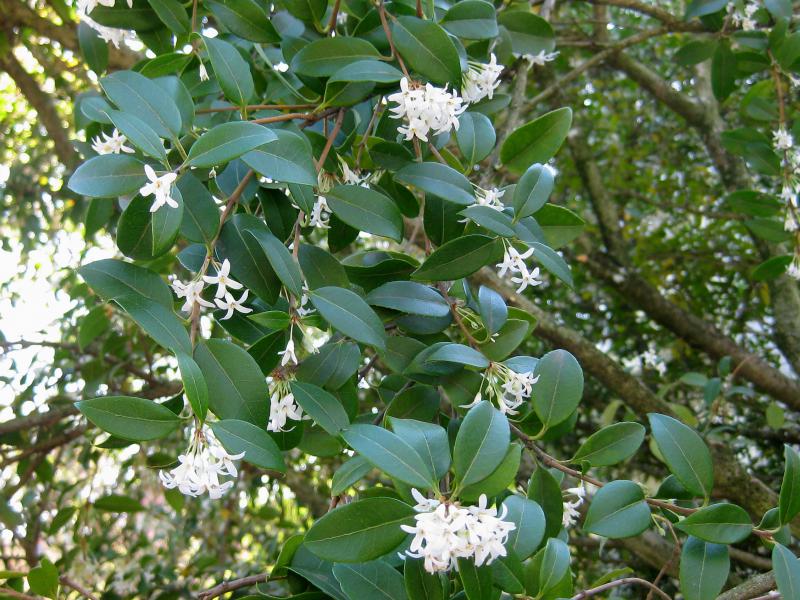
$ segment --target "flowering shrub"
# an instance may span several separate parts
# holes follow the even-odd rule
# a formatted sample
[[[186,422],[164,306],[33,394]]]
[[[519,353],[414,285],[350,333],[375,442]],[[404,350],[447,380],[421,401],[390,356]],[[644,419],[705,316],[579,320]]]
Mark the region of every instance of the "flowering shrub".
[[[502,82],[544,73],[538,68],[558,58],[552,27],[525,4],[493,5],[482,0],[439,3],[286,2],[268,7],[254,0],[119,2],[78,2],[78,13],[102,39],[118,45],[130,35],[119,26],[129,23],[151,52],[132,69],[108,73],[77,103],[83,159],[66,184],[95,207],[119,206],[119,218],[106,220],[121,257],[85,263],[78,272],[96,300],[127,316],[149,339],[145,344],[182,383],[179,396],[155,401],[133,391],[85,398],[76,405],[89,424],[109,434],[109,448],[134,442],[156,449],[163,440],[186,437],[187,451],[154,468],[167,491],[217,500],[232,496],[240,469],[256,469],[275,481],[303,471],[307,457],[341,457],[332,485],[330,510],[282,547],[272,580],[299,597],[490,600],[503,594],[540,600],[590,597],[625,582],[664,595],[655,582],[616,578],[579,591],[567,535],[576,524],[596,538],[616,541],[660,529],[681,540],[682,593],[686,599],[711,600],[729,577],[729,546],[753,535],[771,547],[777,589],[788,599],[800,580],[800,563],[789,548],[791,522],[800,512],[800,456],[788,445],[778,505],[767,507],[759,524],[738,504],[715,501],[712,453],[702,433],[671,414],[649,413],[649,430],[635,421],[615,422],[589,435],[574,455],[553,457],[542,446],[570,434],[579,418],[585,378],[579,361],[565,348],[530,357],[517,350],[536,331],[537,317],[507,301],[526,291],[540,305],[555,286],[574,287],[570,266],[563,253],[581,235],[582,219],[549,202],[558,173],[550,165],[572,127],[572,109],[561,107],[520,126],[504,114],[510,99]],[[693,1],[689,18],[715,15],[746,31],[771,27],[772,34],[750,45],[769,59],[777,85],[778,120],[775,130],[731,132],[722,140],[772,181],[795,252],[781,257],[776,267],[799,279],[798,152],[782,92],[793,76],[798,33],[788,33],[781,1],[762,8]],[[605,482],[597,472],[649,450],[659,488],[621,478]],[[715,57],[714,93],[722,98],[731,75]],[[534,474],[521,478],[523,450]],[[521,18],[536,34],[509,26]],[[154,26],[171,40],[155,39]]]

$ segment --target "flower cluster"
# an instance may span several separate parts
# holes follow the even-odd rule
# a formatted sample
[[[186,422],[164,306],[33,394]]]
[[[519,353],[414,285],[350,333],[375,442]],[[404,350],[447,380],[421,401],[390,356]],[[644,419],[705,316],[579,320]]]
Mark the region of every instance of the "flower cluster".
[[[92,139],[92,148],[98,155],[113,154],[118,154],[121,152],[130,153],[134,153],[134,149],[125,145],[128,139],[115,128],[111,135],[101,133],[102,137],[98,136]]]
[[[493,362],[484,374],[480,389],[471,403],[462,406],[462,408],[470,408],[480,403],[485,395],[490,401],[494,400],[501,412],[505,414],[514,415],[518,413],[518,408],[531,397],[532,387],[538,380],[538,376],[534,376],[531,371],[519,373],[502,364]]]
[[[446,88],[439,88],[429,83],[423,86],[409,81],[405,76],[400,83],[400,91],[391,95],[386,99],[398,105],[390,109],[393,118],[405,120],[406,124],[398,126],[398,132],[405,136],[406,140],[416,139],[427,142],[429,134],[441,134],[449,131],[453,128],[458,129],[458,116],[466,110],[466,106],[458,95],[453,92],[448,92]]]
[[[97,6],[113,7],[117,0],[77,0],[76,5],[76,11],[80,20],[90,27],[95,30],[104,41],[113,43],[115,47],[119,48],[121,43],[123,43],[129,36],[128,32],[123,30],[104,26],[91,19],[90,14]],[[133,0],[127,0],[128,8],[132,8]]]
[[[728,3],[727,10],[731,17],[732,22],[737,26],[741,26],[744,31],[754,31],[757,27],[757,23],[754,17],[759,7],[757,2],[748,1],[741,12],[735,2]]]
[[[246,314],[252,312],[251,308],[244,306],[250,291],[246,289],[237,300],[229,290],[239,290],[243,288],[242,284],[230,277],[230,262],[226,258],[222,263],[216,265],[216,275],[204,275],[201,279],[197,279],[185,284],[178,280],[172,281],[171,286],[176,296],[185,300],[181,310],[190,314],[196,304],[202,307],[214,308],[214,306],[227,312],[220,320],[230,319],[234,311]],[[213,304],[201,297],[206,283],[217,287]]]
[[[318,196],[316,201],[309,216],[309,226],[317,228],[326,229],[330,229],[330,216],[332,211],[328,205],[325,196]]]
[[[151,195],[156,196],[150,208],[150,212],[155,212],[165,204],[172,208],[178,208],[179,204],[172,196],[172,187],[177,178],[177,174],[173,172],[168,172],[159,177],[150,165],[145,164],[144,169],[149,182],[140,188],[139,193],[144,197]]]
[[[539,285],[543,282],[538,278],[540,273],[539,267],[529,270],[525,262],[526,259],[533,255],[534,250],[531,248],[520,254],[511,244],[506,244],[502,263],[497,264],[499,277],[503,277],[508,273],[512,274],[511,281],[519,285],[517,289],[517,293],[521,293],[529,286],[534,287]]]
[[[233,461],[244,457],[245,453],[230,455],[213,435],[210,429],[200,425],[193,430],[190,443],[185,453],[178,457],[179,465],[168,472],[161,470],[159,476],[164,486],[169,489],[178,488],[182,494],[196,497],[208,492],[210,499],[218,499],[235,484],[231,479],[220,484],[220,477],[225,476],[236,478],[239,474]]]
[[[543,66],[557,58],[559,54],[559,51],[549,52],[542,50],[535,54],[526,54],[521,57],[531,66]]]
[[[574,524],[580,516],[580,512],[577,510],[584,502],[586,494],[586,490],[581,483],[580,487],[566,489],[564,493],[568,496],[572,496],[576,500],[565,499],[563,504],[562,523],[563,527],[566,528]]]
[[[489,63],[482,63],[473,61],[469,61],[468,69],[463,78],[463,84],[461,92],[463,100],[469,103],[476,103],[486,98],[492,99],[494,91],[500,84],[499,77],[502,72],[504,67],[496,62],[496,56],[492,53]]]
[[[476,204],[482,206],[487,206],[498,211],[503,211],[504,205],[501,200],[506,191],[494,188],[487,190],[478,187],[475,192],[476,200]]]
[[[504,520],[507,511],[504,505],[499,516],[496,508],[487,508],[487,499],[485,495],[481,495],[477,506],[463,507],[456,503],[426,498],[414,488],[412,494],[418,503],[415,507],[415,526],[401,525],[402,529],[414,537],[406,554],[410,557],[424,559],[424,567],[430,574],[447,570],[455,566],[458,558],[473,558],[476,565],[490,564],[499,557],[506,556],[505,544],[511,531],[517,528],[515,524]]]
[[[302,408],[296,403],[288,380],[268,377],[267,380],[269,386],[270,400],[270,411],[269,420],[267,426],[267,431],[278,432],[287,431],[286,427],[288,420],[300,421],[303,417]],[[287,345],[287,350],[282,353],[284,359],[288,352],[289,348]],[[292,353],[293,356],[293,343],[290,341]]]
[[[773,132],[773,147],[781,155],[783,163],[783,180],[779,197],[784,203],[785,218],[784,223],[785,230],[800,235],[800,208],[797,197],[800,192],[800,150],[797,149],[793,136],[785,127],[781,126]],[[792,260],[787,270],[787,274],[796,279],[800,280],[800,243],[796,243]]]

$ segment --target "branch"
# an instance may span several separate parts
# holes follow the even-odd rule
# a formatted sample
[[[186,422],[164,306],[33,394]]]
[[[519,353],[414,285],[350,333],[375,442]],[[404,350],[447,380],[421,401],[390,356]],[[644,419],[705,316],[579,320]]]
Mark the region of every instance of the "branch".
[[[41,427],[48,427],[60,421],[62,418],[78,414],[78,410],[73,406],[67,406],[67,407],[52,409],[47,412],[41,413],[37,413],[0,423],[0,435]]]
[[[655,5],[643,3],[636,0],[583,0],[589,3],[599,5],[605,5],[628,9],[628,10],[654,18],[669,26],[672,31],[702,31],[706,29],[700,21],[687,21],[680,17],[678,17],[667,11],[658,7],[657,2]]]
[[[65,575],[62,575],[59,579],[61,584],[72,589],[82,596],[90,600],[97,600],[97,597],[85,588],[75,582]]]
[[[773,589],[776,585],[774,575],[772,572],[756,575],[738,586],[731,589],[717,597],[717,600],[752,600],[765,593]]]
[[[0,70],[6,71],[31,106],[37,113],[41,123],[52,140],[55,152],[62,164],[69,168],[73,168],[77,163],[79,158],[68,137],[68,130],[57,111],[50,96],[41,89],[36,81],[23,67],[16,58],[13,51],[7,50],[0,60]]]
[[[234,580],[224,581],[220,584],[197,595],[199,600],[208,600],[223,595],[224,593],[267,581],[268,576],[265,572],[261,574],[254,575]]]
[[[572,597],[572,600],[581,600],[607,591],[611,589],[625,585],[638,585],[648,587],[653,593],[666,600],[672,600],[672,598],[649,581],[636,577],[627,577],[610,582],[591,589],[582,591]]]

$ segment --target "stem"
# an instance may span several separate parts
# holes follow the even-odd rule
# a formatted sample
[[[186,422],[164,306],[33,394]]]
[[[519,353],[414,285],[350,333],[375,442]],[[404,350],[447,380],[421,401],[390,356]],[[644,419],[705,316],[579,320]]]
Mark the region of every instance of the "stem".
[[[299,104],[259,104],[247,105],[243,107],[231,106],[199,109],[194,112],[197,114],[204,114],[239,111],[242,108],[249,111],[260,110],[293,110],[311,108],[315,108],[319,105],[312,103],[303,103]]]
[[[671,597],[657,587],[652,583],[646,580],[636,577],[627,577],[610,582],[591,589],[585,590],[572,597],[572,600],[582,600],[602,593],[614,588],[626,585],[638,585],[650,588],[653,593],[666,600],[672,600]]]
[[[340,7],[341,0],[335,0],[335,2],[331,16],[326,31],[330,33],[335,31],[335,27]]]
[[[340,130],[343,122],[344,114],[344,109],[338,109],[336,121],[332,130],[328,136],[326,143],[315,166],[316,166],[317,171],[320,171],[333,145],[334,141]]]
[[[383,0],[381,0],[378,6],[378,11],[382,26],[387,37],[387,40],[389,44],[392,57],[396,59],[403,73],[407,79],[411,79],[404,62],[395,48],[392,35],[386,18],[386,14]]]

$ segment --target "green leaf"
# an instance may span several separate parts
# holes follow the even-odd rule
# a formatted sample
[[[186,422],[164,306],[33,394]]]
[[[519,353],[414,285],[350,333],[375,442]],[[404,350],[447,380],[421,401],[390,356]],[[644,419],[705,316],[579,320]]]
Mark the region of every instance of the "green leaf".
[[[453,5],[445,14],[441,21],[442,26],[450,33],[460,38],[471,39],[493,39],[499,34],[495,9],[492,4],[483,0],[462,0]]]
[[[524,55],[528,54],[535,55],[541,52],[549,53],[555,49],[555,34],[550,24],[543,18],[527,10],[504,10],[499,13],[498,21],[508,32],[511,42],[512,51],[517,54]],[[534,162],[545,162],[543,161],[530,161]]]
[[[148,0],[151,7],[158,16],[162,23],[174,33],[178,35],[184,35],[190,33],[192,29],[191,22],[186,10],[178,0]]]
[[[214,240],[219,226],[219,210],[216,205],[211,194],[206,187],[192,173],[186,173],[176,181],[176,185],[183,199],[184,210],[180,230],[181,235],[191,241],[208,245]]]
[[[338,185],[325,194],[328,203],[334,214],[344,222],[354,228],[376,235],[387,237],[400,243],[403,237],[403,218],[396,204],[385,195],[371,189],[356,185]]]
[[[427,193],[432,194],[440,198],[459,205],[468,206],[473,204],[475,200],[471,184],[465,176],[449,166],[440,163],[426,162],[413,162],[400,169],[395,175],[395,181],[413,186]]]
[[[718,42],[713,38],[708,40],[692,40],[682,46],[678,50],[674,56],[675,62],[681,66],[688,67],[704,62],[712,57],[717,46]]]
[[[297,378],[302,381],[306,381],[321,387],[326,387],[335,390],[343,386],[357,370],[361,363],[361,353],[357,343],[340,339],[329,343],[321,347],[318,352],[306,358],[301,364],[297,372]]]
[[[288,313],[281,311],[267,311],[265,312],[252,314],[248,316],[248,318],[258,324],[270,329],[280,330],[287,329],[291,323],[291,318]]]
[[[186,164],[190,166],[201,167],[212,167],[225,164],[251,150],[277,139],[277,135],[270,129],[258,124],[246,121],[235,121],[218,125],[205,133],[193,144],[189,151]]]
[[[305,138],[295,132],[283,130],[274,130],[278,139],[244,154],[241,158],[248,166],[261,175],[282,183],[304,185],[317,185],[317,175],[312,156],[310,146]]]
[[[87,315],[80,320],[80,325],[78,333],[78,345],[83,350],[93,341],[102,334],[109,328],[110,322],[106,314],[106,308],[103,306],[97,306],[90,311]]]
[[[515,187],[513,201],[516,222],[520,219],[533,214],[543,207],[551,195],[554,184],[554,173],[548,165],[534,164],[526,170]]]
[[[574,285],[571,272],[569,267],[562,257],[549,247],[543,244],[536,242],[532,242],[528,245],[535,250],[534,257],[542,266],[559,279],[571,287]]]
[[[522,594],[525,590],[525,576],[523,564],[513,550],[509,550],[507,555],[496,560],[491,563],[492,574],[494,585],[509,594]]]
[[[772,555],[772,563],[778,590],[781,594],[781,598],[796,598],[800,597],[800,560],[786,547],[778,543],[773,546]]]
[[[473,559],[458,558],[458,571],[467,600],[492,600],[493,596],[493,586],[492,569],[487,565],[477,567]]]
[[[214,72],[221,88],[226,98],[238,106],[244,106],[254,94],[254,84],[249,65],[234,46],[227,42],[218,38],[211,38],[203,37]]]
[[[711,84],[714,95],[718,100],[723,101],[736,89],[735,82],[737,74],[737,62],[736,57],[726,39],[722,39],[718,44],[712,57],[711,68]]]
[[[264,252],[257,240],[253,237],[252,232],[257,231],[270,232],[263,221],[251,215],[243,214],[237,214],[227,221],[221,231],[220,238],[217,245],[217,250],[220,259],[229,259],[231,266],[231,274],[235,279],[243,284],[260,298],[270,304],[276,302],[280,289],[280,282],[268,261],[264,259]]]
[[[342,288],[329,286],[310,291],[309,297],[314,306],[328,323],[343,334],[359,342],[377,347],[381,350],[385,348],[386,336],[383,325],[380,319],[363,299],[353,292]]]
[[[488,156],[494,149],[496,142],[496,133],[492,122],[486,115],[476,112],[465,112],[459,118],[459,127],[456,131],[456,139],[460,152],[469,165],[477,164]],[[489,4],[480,0],[464,0],[454,6],[453,10],[464,4],[474,3],[479,4]]]
[[[116,197],[135,193],[146,183],[147,179],[144,170],[144,164],[136,158],[120,154],[108,154],[94,157],[81,164],[71,176],[67,184],[68,188],[81,195],[94,198]]]
[[[294,16],[303,21],[314,24],[320,23],[325,14],[328,4],[328,0],[284,0],[284,4],[289,12]]]
[[[352,62],[335,71],[328,81],[329,83],[340,82],[360,82],[393,83],[398,82],[403,76],[402,72],[386,62],[374,59],[365,59]]]
[[[310,552],[304,543],[296,549],[291,561],[291,563],[288,569],[305,579],[329,596],[337,600],[349,600],[343,593],[339,584],[333,574],[333,563],[322,560]]]
[[[507,418],[487,401],[482,401],[470,409],[459,428],[454,445],[453,467],[457,490],[486,478],[501,464],[508,450],[510,439],[510,431]]]
[[[686,489],[699,496],[709,499],[713,486],[713,465],[710,453],[705,443],[695,431],[674,418],[650,412],[648,416],[650,423],[653,437],[669,469]]]
[[[441,294],[434,289],[416,282],[404,281],[390,281],[372,290],[366,297],[367,304],[396,310],[410,314],[415,314],[424,316],[439,317],[446,316],[450,310],[449,306]]]
[[[575,239],[583,232],[585,221],[575,213],[564,207],[547,203],[536,213],[536,220],[544,234],[544,240],[550,248],[557,249],[569,243]]]
[[[481,352],[463,344],[455,343],[444,343],[425,357],[426,362],[447,362],[471,366],[481,369],[485,369],[489,367],[489,361]]]
[[[290,386],[295,400],[306,413],[323,429],[332,436],[338,436],[342,430],[348,427],[350,423],[347,414],[338,399],[328,392],[313,384],[296,381],[291,381]]]
[[[570,564],[570,557],[568,545],[558,538],[549,538],[545,547],[539,571],[539,593],[540,595],[557,586],[568,572]]]
[[[205,376],[209,394],[209,408],[219,419],[235,419],[244,420],[260,427],[265,425],[269,415],[268,389],[257,363],[244,349],[225,340],[217,339],[210,339],[203,343],[198,344],[194,352],[194,358]]]
[[[106,396],[76,402],[76,407],[94,424],[101,429],[117,437],[133,441],[145,441],[163,438],[173,431],[180,425],[181,421],[173,412],[166,407],[145,399],[123,396]]]
[[[445,30],[433,21],[425,20],[409,16],[401,16],[392,24],[392,34],[395,47],[411,69],[422,75],[428,80],[437,84],[451,84],[461,86],[461,66],[457,49]]]
[[[583,393],[583,371],[574,356],[565,350],[558,349],[547,353],[537,364],[535,372],[539,380],[534,384],[532,394],[534,410],[545,428],[549,429],[567,419],[575,410],[579,404]]]
[[[173,138],[180,133],[182,122],[181,115],[175,103],[168,95],[164,94],[160,87],[151,80],[134,71],[118,71],[100,80],[101,87],[111,101],[122,111],[130,114],[148,124],[160,138]]]
[[[487,286],[480,286],[478,293],[478,297],[479,311],[484,327],[489,335],[493,335],[499,331],[507,321],[508,315],[508,309],[501,295]]]
[[[523,561],[534,553],[544,538],[546,523],[545,515],[541,507],[535,501],[513,494],[503,500],[503,505],[507,510],[507,514],[504,520],[516,524],[516,529],[510,532],[506,546],[512,550]]]
[[[788,524],[800,511],[800,457],[796,451],[787,444],[785,447],[785,469],[780,491],[779,506],[780,524]]]
[[[392,428],[396,434],[414,448],[436,479],[443,477],[448,471],[451,461],[450,450],[446,430],[438,425],[412,419],[404,419],[389,417]]]
[[[361,564],[336,564],[333,569],[334,575],[339,582],[345,594],[350,598],[377,598],[389,600],[407,600],[403,576],[385,561],[376,560]]]
[[[421,489],[430,489],[436,486],[434,474],[422,458],[412,446],[396,434],[378,426],[366,424],[354,424],[342,433],[342,437],[351,447],[384,473],[409,485]]]
[[[106,70],[108,63],[108,44],[99,37],[98,33],[85,22],[78,23],[78,40],[81,53],[89,68],[99,74]]]
[[[208,406],[208,388],[202,372],[197,364],[189,354],[178,351],[176,356],[184,388],[184,392],[192,408],[194,414],[203,422],[207,414]]]
[[[127,137],[128,141],[135,146],[145,154],[157,159],[163,163],[167,163],[167,153],[161,140],[154,130],[146,123],[137,117],[120,111],[108,111],[108,115],[115,127],[123,134]]]
[[[45,558],[35,567],[30,570],[27,575],[28,585],[32,593],[56,600],[58,599],[59,581],[59,576],[58,571],[51,561]]]
[[[563,502],[561,489],[559,483],[546,468],[539,466],[534,472],[528,485],[528,498],[535,500],[542,508],[547,519],[546,537],[552,537],[558,534],[562,528]]]
[[[284,244],[273,235],[264,229],[245,230],[257,241],[267,258],[271,267],[283,284],[295,297],[300,298],[303,293],[303,277],[297,262]]]
[[[173,199],[177,202],[178,207],[164,207],[154,212],[150,212],[150,202],[149,197],[144,204],[137,204],[138,198],[132,202],[129,208],[135,204],[143,209],[146,204],[149,218],[149,226],[151,241],[151,253],[153,257],[159,256],[169,251],[177,239],[183,219],[184,205],[181,193],[177,188],[173,187],[171,194]],[[134,258],[138,258],[140,254],[138,244],[136,250],[126,253]],[[118,228],[118,245],[122,250],[121,234]],[[121,218],[120,227],[125,220]],[[145,235],[148,229],[145,228]],[[145,252],[142,247],[141,252]]]
[[[349,283],[345,269],[337,259],[324,249],[306,244],[301,244],[299,251],[299,262],[309,288],[314,289],[327,286],[348,287]]]
[[[508,451],[499,466],[487,478],[465,487],[459,494],[461,499],[465,501],[471,501],[478,500],[483,493],[488,497],[497,496],[504,492],[508,487],[514,483],[520,466],[522,447],[520,444],[512,443],[509,447]]]
[[[335,472],[332,479],[331,492],[333,496],[341,494],[361,479],[374,468],[363,456],[357,455],[343,463]]]
[[[515,236],[512,218],[508,215],[489,206],[473,205],[458,213],[464,216],[493,233],[505,237],[510,238]]]
[[[592,467],[607,466],[613,465],[625,460],[633,455],[641,445],[644,440],[646,430],[641,424],[630,422],[621,422],[610,425],[591,435],[580,447],[571,461],[577,463],[588,462]]]
[[[206,0],[205,4],[213,13],[215,18],[231,32],[237,36],[250,41],[260,43],[280,43],[280,36],[261,6],[253,0]]]
[[[531,165],[535,163],[544,163],[554,156],[566,138],[572,122],[572,110],[565,107],[548,113],[520,127],[510,134],[503,143],[500,154],[503,164],[511,171],[515,173],[522,173]]]
[[[376,497],[361,500],[340,506],[329,512],[315,522],[306,534],[304,545],[314,554],[324,559],[341,563],[362,562],[378,558],[396,548],[407,536],[400,526],[413,524],[414,509],[401,501],[386,497]]]
[[[188,334],[181,321],[175,313],[158,303],[137,294],[115,297],[114,301],[122,307],[138,325],[148,333],[158,344],[170,350],[190,353],[192,346]]]
[[[139,501],[132,497],[116,494],[110,494],[99,498],[93,504],[95,509],[106,512],[127,513],[133,513],[143,511],[144,507]]]
[[[711,544],[690,536],[683,545],[680,562],[680,588],[686,600],[713,600],[718,596],[727,580],[730,568],[730,561],[728,549],[726,545]]]
[[[138,294],[148,298],[166,307],[172,307],[172,295],[166,283],[155,273],[143,267],[115,259],[102,259],[82,266],[78,269],[78,273],[95,292],[106,300],[110,300],[118,297]]]
[[[605,485],[595,495],[590,504],[583,527],[585,531],[613,539],[617,539],[636,536],[643,532],[650,524],[650,509],[644,498],[644,493],[641,487],[632,481],[618,480]]]
[[[695,17],[699,17],[715,13],[725,8],[728,3],[727,0],[691,0],[691,1],[687,8],[685,17],[687,20]]]
[[[252,423],[235,419],[225,419],[211,424],[210,427],[219,441],[230,454],[237,454],[244,452],[243,460],[253,465],[263,469],[282,473],[286,471],[283,456],[274,440],[264,429]]]
[[[502,253],[503,247],[499,239],[477,234],[471,234],[458,237],[446,243],[434,251],[412,275],[414,279],[440,281],[451,281],[469,276],[487,264],[497,261]]]
[[[380,54],[372,44],[365,40],[352,37],[338,36],[318,39],[307,44],[294,56],[291,62],[291,69],[298,74],[316,77],[329,77],[341,69],[357,61],[380,58]]]
[[[720,503],[708,506],[690,515],[685,519],[676,524],[676,528],[698,538],[712,543],[723,544],[731,544],[736,543],[746,538],[752,530],[753,526],[749,516],[746,511],[737,505],[726,503]]]
[[[448,596],[446,592],[447,583],[444,581],[442,576],[429,573],[424,569],[424,560],[420,559],[405,558],[404,563],[404,577],[405,589],[409,600],[447,600]]]

